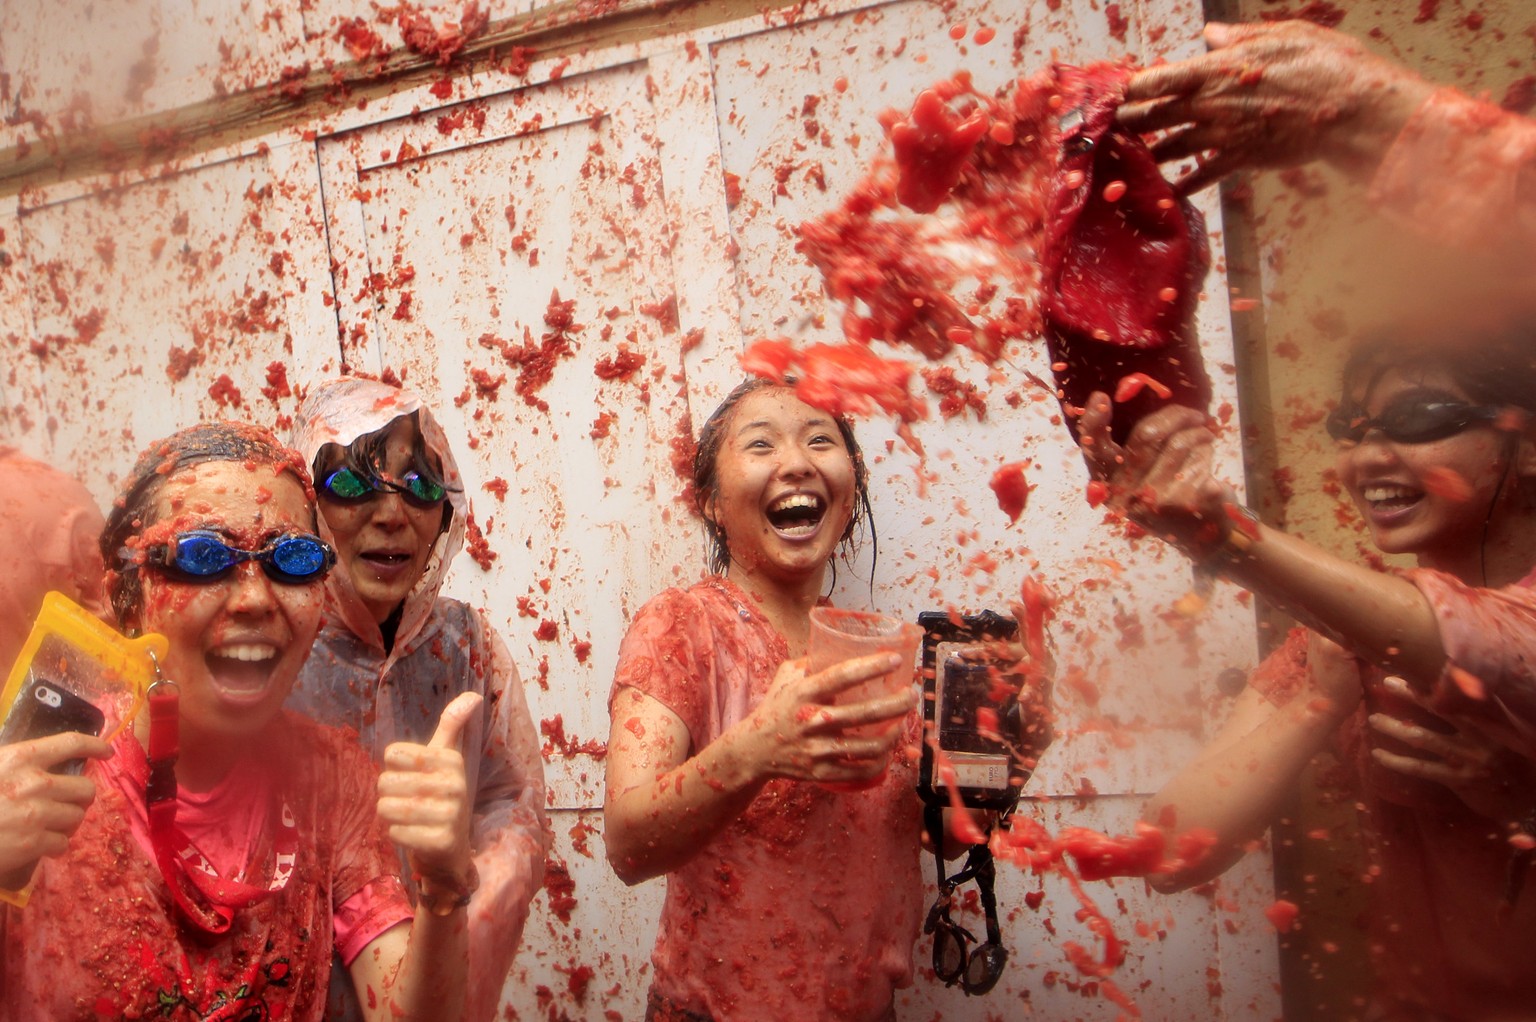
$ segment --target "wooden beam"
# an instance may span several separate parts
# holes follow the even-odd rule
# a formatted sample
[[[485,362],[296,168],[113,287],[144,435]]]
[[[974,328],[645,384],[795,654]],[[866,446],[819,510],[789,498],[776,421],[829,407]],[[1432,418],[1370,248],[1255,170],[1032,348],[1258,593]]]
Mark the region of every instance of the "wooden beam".
[[[553,5],[491,24],[485,32],[468,42],[447,67],[433,57],[401,48],[379,57],[330,65],[241,92],[69,134],[50,136],[0,150],[0,198],[14,196],[25,189],[129,170],[144,170],[208,150],[226,147],[323,119],[334,111],[432,82],[502,68],[520,48],[537,60],[591,52],[758,15],[783,5],[762,0],[561,0]]]

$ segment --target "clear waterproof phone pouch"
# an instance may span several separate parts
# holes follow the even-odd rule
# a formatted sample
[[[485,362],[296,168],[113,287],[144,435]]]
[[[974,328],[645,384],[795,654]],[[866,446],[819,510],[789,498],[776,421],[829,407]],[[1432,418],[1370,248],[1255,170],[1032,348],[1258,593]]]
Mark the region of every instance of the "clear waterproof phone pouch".
[[[0,745],[36,739],[67,731],[76,731],[112,740],[134,717],[155,674],[155,658],[164,658],[169,646],[165,637],[153,634],[129,640],[60,593],[50,591],[0,694]],[[0,900],[24,907],[30,887],[19,890],[0,889]],[[56,766],[58,772],[79,773],[85,765],[79,760]]]

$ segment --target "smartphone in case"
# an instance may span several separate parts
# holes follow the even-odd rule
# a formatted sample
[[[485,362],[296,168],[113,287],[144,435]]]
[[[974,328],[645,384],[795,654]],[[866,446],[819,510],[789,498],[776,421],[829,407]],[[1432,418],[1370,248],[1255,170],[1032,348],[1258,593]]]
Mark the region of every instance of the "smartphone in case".
[[[923,743],[918,790],[925,804],[948,805],[947,783],[940,775],[934,744],[952,771],[960,802],[971,808],[1002,810],[1012,808],[1030,774],[1013,745],[1023,710],[1010,686],[997,686],[998,671],[1009,672],[1015,665],[998,659],[997,644],[1013,641],[1019,628],[1014,618],[989,611],[958,618],[945,611],[924,611],[917,616],[924,633],[923,649],[924,711],[932,744]]]
[[[36,739],[71,731],[100,737],[105,725],[105,716],[97,706],[49,680],[33,678],[22,688],[0,728],[0,745]],[[66,774],[80,774],[85,766],[81,758],[57,765],[52,772]]]

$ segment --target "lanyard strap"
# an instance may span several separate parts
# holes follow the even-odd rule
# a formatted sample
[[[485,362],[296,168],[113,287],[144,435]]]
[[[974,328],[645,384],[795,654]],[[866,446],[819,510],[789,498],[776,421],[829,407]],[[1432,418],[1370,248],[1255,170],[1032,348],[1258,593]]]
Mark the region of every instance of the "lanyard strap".
[[[942,808],[931,803],[924,806],[924,824],[933,845],[939,898],[936,907],[942,906],[947,919],[948,906],[958,888],[968,881],[976,882],[985,921],[987,943],[997,945],[1001,944],[1001,933],[995,894],[995,864],[989,843],[973,844],[968,851],[965,866],[952,877],[947,877],[944,850],[945,833]]]
[[[179,688],[159,675],[156,663],[157,679],[148,692],[150,725],[146,795],[151,841],[159,868],[176,905],[185,919],[208,935],[221,935],[229,931],[235,912],[284,889],[293,873],[298,847],[297,821],[286,801],[281,803],[278,832],[274,842],[274,863],[271,882],[265,887],[223,877],[177,825],[177,792],[175,765],[179,752]]]

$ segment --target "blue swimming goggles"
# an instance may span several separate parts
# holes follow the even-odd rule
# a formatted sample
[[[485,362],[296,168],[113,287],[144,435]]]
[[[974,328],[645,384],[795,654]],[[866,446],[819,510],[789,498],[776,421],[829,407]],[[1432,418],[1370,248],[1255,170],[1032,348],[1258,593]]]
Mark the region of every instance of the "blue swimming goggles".
[[[252,560],[259,561],[268,578],[280,583],[298,585],[322,580],[337,559],[334,550],[317,536],[306,534],[291,534],[278,537],[259,550],[247,550],[229,545],[219,533],[209,530],[192,530],[175,535],[171,542],[148,547],[145,551],[146,562],[172,578],[191,583],[207,583],[220,580],[240,564]]]
[[[371,476],[366,476],[350,467],[342,466],[329,473],[321,483],[320,491],[323,496],[338,502],[348,504],[359,504],[371,501],[385,491],[399,493],[406,502],[417,508],[428,509],[440,506],[447,496],[447,489],[436,480],[413,469],[406,472],[398,481]]]

